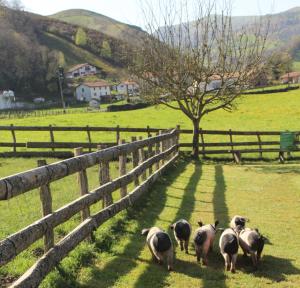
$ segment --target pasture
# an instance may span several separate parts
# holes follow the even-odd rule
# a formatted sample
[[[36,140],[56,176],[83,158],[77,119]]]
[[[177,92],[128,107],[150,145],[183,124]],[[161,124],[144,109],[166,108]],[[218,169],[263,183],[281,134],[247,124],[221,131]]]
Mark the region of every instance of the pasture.
[[[41,286],[45,288],[62,287],[196,287],[300,287],[300,263],[299,248],[300,226],[299,221],[300,165],[296,164],[281,165],[274,163],[236,166],[206,162],[191,162],[189,158],[182,157],[164,176],[138,204],[108,221],[95,232],[95,244],[83,243],[72,252],[45,280]],[[219,253],[216,239],[214,252],[209,256],[209,267],[204,267],[197,263],[193,248],[189,249],[192,254],[188,255],[176,250],[175,272],[168,273],[165,268],[152,263],[150,253],[145,244],[145,240],[140,234],[142,228],[157,225],[171,233],[169,225],[182,217],[190,221],[194,230],[200,218],[205,223],[211,223],[217,218],[220,222],[220,226],[226,226],[234,214],[247,215],[250,219],[249,227],[257,227],[271,242],[265,246],[261,265],[258,271],[254,272],[251,267],[250,259],[243,259],[240,252],[235,275],[223,271],[223,259]],[[300,130],[300,115],[298,107],[300,94],[298,90],[288,92],[264,95],[248,95],[238,100],[238,109],[231,113],[220,111],[211,114],[204,118],[201,125],[203,129],[236,130]],[[190,121],[179,112],[161,106],[132,111],[104,113],[82,113],[19,119],[1,119],[1,125],[26,125],[89,126],[154,127],[160,128],[172,127],[178,124],[183,128],[191,128]],[[6,202],[0,202],[0,216],[1,220],[0,233],[1,239],[29,224],[41,217],[39,196],[36,190]],[[42,239],[20,255],[7,266],[0,268],[0,287],[25,271],[41,256]],[[53,209],[58,208],[78,197],[78,190],[74,174],[52,185]],[[36,167],[36,159],[2,159],[0,161],[0,178]],[[76,215],[66,223],[55,228],[57,241],[80,223],[80,216]],[[86,134],[77,132],[59,133],[55,136],[58,141],[86,141]],[[49,141],[49,133],[27,133],[17,134],[17,140]],[[98,186],[98,170],[92,167],[88,172],[90,190]],[[92,138],[101,141],[110,141],[115,138],[115,133],[93,133]],[[2,132],[1,141],[11,141],[10,133]],[[111,167],[112,177],[118,176],[118,166]],[[93,206],[91,211],[96,211],[102,208],[101,203]],[[132,135],[124,133],[123,138],[127,138]],[[57,159],[47,159],[49,164]]]
[[[298,251],[299,247],[300,227],[299,221],[300,165],[295,164],[277,165],[242,165],[202,164],[198,162],[191,162],[185,158],[181,158],[139,203],[109,221],[96,231],[96,244],[83,243],[66,258],[59,267],[60,272],[54,270],[43,282],[42,287],[181,287],[252,287],[300,287],[300,257]],[[191,222],[193,229],[197,227],[197,221],[202,220],[206,223],[210,223],[216,219],[220,219],[220,226],[226,226],[231,216],[237,214],[246,214],[250,219],[249,226],[258,228],[270,240],[264,250],[261,265],[258,271],[253,272],[250,259],[243,259],[240,251],[236,275],[223,271],[223,259],[219,253],[216,240],[214,252],[209,256],[209,267],[204,267],[196,263],[193,247],[188,256],[176,249],[175,271],[169,274],[165,268],[152,263],[150,253],[145,244],[145,239],[140,234],[142,228],[156,225],[172,233],[168,226],[178,219],[185,218]],[[0,204],[1,219],[5,219],[1,237],[40,217],[38,196],[35,190],[27,194]],[[43,242],[39,242],[28,252],[22,254],[13,262],[0,270],[2,277],[21,273],[36,260]],[[54,208],[60,207],[78,194],[74,186],[72,176],[53,187]],[[0,176],[35,167],[35,159],[22,161],[14,159],[0,167]],[[79,217],[75,217],[58,228],[58,235],[64,235],[79,222]],[[90,170],[92,180],[90,186],[96,185],[95,173]]]

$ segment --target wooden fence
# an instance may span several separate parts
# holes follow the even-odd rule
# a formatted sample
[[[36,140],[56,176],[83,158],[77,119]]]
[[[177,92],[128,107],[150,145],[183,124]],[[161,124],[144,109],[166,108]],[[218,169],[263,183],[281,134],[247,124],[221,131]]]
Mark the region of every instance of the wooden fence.
[[[87,154],[81,155],[82,149],[78,147],[75,151],[75,157],[49,165],[42,161],[38,161],[38,168],[1,179],[0,180],[0,201],[4,201],[18,196],[39,187],[41,197],[43,217],[25,228],[9,236],[0,242],[0,267],[11,261],[19,254],[39,239],[44,237],[44,246],[45,254],[23,275],[17,281],[13,283],[11,287],[37,287],[49,272],[72,250],[82,241],[86,239],[91,240],[93,231],[106,221],[121,211],[132,205],[158,178],[178,157],[179,149],[179,132],[175,129],[156,136],[126,144],[121,139],[119,145]],[[53,212],[51,194],[51,183],[74,173],[78,173],[78,179],[80,195],[76,200]],[[54,228],[70,219],[77,213],[81,213],[82,223],[57,243],[54,243]],[[92,191],[88,192],[88,182],[86,169],[99,164],[99,176],[100,186]],[[110,181],[109,162],[119,157],[119,177]],[[91,215],[90,206],[102,200],[104,209],[95,214]],[[112,192],[120,190],[120,199],[113,204]],[[132,182],[136,183],[134,190],[128,194],[126,186]],[[128,158],[132,159],[132,170],[128,172],[126,168]]]
[[[117,126],[115,127],[92,127],[88,126],[82,127],[37,126],[15,126],[12,124],[9,126],[0,126],[0,147],[12,148],[12,151],[0,152],[0,157],[18,156],[25,157],[62,157],[66,158],[74,156],[72,150],[76,147],[82,147],[86,149],[90,152],[100,144],[106,145],[111,147],[118,144],[122,133],[145,133],[148,137],[153,133],[158,133],[164,128],[152,128],[148,126],[144,128],[130,128]],[[206,130],[200,129],[199,146],[200,152],[204,157],[208,157],[212,155],[228,155],[234,159],[238,164],[242,159],[242,155],[254,154],[259,159],[263,159],[264,154],[276,153],[282,162],[285,158],[285,152],[280,149],[280,131],[234,131]],[[56,140],[55,132],[82,132],[86,133],[87,142],[60,142]],[[49,132],[49,141],[39,142],[34,141],[22,142],[17,141],[18,135],[26,131],[39,132]],[[100,142],[93,141],[93,135],[98,132],[106,132],[115,134],[113,142]],[[183,136],[181,139],[180,147],[191,149],[192,145],[191,140],[187,143],[187,138],[183,135],[191,135],[194,131],[186,129],[181,129],[178,125],[177,128]],[[11,133],[11,142],[1,142],[1,133],[5,131]],[[297,148],[293,153],[300,151]],[[300,132],[295,132],[298,137]],[[212,135],[215,140],[211,141]],[[295,144],[300,144],[297,140]],[[63,151],[60,149],[68,149]]]

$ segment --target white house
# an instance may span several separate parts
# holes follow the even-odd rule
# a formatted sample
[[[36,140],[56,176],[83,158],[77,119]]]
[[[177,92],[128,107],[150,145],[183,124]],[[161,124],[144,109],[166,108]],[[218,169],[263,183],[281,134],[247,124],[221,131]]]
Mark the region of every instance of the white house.
[[[15,108],[15,95],[13,91],[9,90],[5,91],[0,91],[0,109],[10,109]]]
[[[115,90],[121,95],[126,95],[135,94],[137,93],[139,89],[139,85],[136,82],[132,81],[126,81],[114,86],[114,90]]]
[[[110,100],[111,94],[111,90],[110,85],[108,82],[104,81],[99,81],[95,82],[90,82],[83,83],[76,87],[75,96],[77,100],[82,101],[89,102],[93,99],[97,99],[101,102],[105,101]]]
[[[82,63],[84,64],[79,64],[69,69],[66,74],[66,78],[72,79],[73,78],[80,77],[84,77],[84,76],[97,74],[97,69],[95,66],[91,65],[88,63]]]

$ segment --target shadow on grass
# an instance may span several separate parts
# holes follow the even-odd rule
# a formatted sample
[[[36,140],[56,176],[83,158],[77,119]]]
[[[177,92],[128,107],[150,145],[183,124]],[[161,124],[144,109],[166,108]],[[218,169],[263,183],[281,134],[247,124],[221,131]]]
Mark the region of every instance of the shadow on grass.
[[[259,265],[257,270],[254,270],[252,266],[251,258],[247,257],[239,256],[238,261],[238,266],[241,267],[240,270],[246,273],[250,273],[255,277],[262,278],[266,278],[276,283],[286,281],[286,276],[291,275],[300,275],[300,269],[293,265],[293,259],[288,259],[280,258],[269,255],[264,255]]]
[[[203,287],[207,288],[214,287],[227,287],[225,283],[226,277],[224,271],[224,261],[219,251],[218,243],[220,232],[217,232],[216,238],[214,244],[214,251],[209,254],[209,262],[208,266],[204,272],[203,270]],[[214,218],[220,222],[220,227],[227,227],[229,222],[228,208],[226,202],[226,198],[225,194],[226,190],[226,185],[223,173],[223,169],[222,165],[215,165],[215,187],[213,193],[213,204]]]
[[[128,209],[128,217],[130,220],[134,219],[138,223],[129,237],[129,242],[125,247],[121,253],[114,253],[114,258],[102,268],[92,267],[91,270],[91,274],[88,281],[81,286],[83,287],[113,287],[114,285],[122,276],[127,274],[138,265],[136,260],[145,246],[145,238],[140,236],[141,230],[146,227],[150,227],[154,225],[158,216],[164,208],[167,198],[166,192],[169,183],[173,183],[184,170],[188,162],[184,159],[180,159],[173,167],[169,169],[159,182],[154,185],[151,192],[130,209]],[[114,230],[112,233],[117,233],[118,237],[112,245],[116,245],[117,247],[119,241],[121,242],[122,238],[126,239],[126,233],[123,232],[126,227],[122,227],[119,231]]]
[[[195,194],[197,190],[197,186],[200,180],[202,172],[201,166],[199,162],[194,162],[194,169],[193,173],[184,189],[184,194],[181,200],[180,207],[171,207],[172,209],[174,208],[178,209],[174,219],[170,219],[169,225],[175,222],[180,219],[184,219],[189,220],[193,212],[195,205]],[[154,285],[157,287],[164,287],[166,279],[170,273],[165,269],[163,269],[157,265],[151,265],[151,263],[138,279],[136,282],[135,287],[150,287]],[[174,268],[177,273],[182,273],[191,277],[200,278],[199,266],[195,263],[188,262],[177,259],[175,259]],[[169,235],[174,235],[169,227]],[[174,250],[179,249],[174,245]],[[177,242],[173,238],[173,243]]]

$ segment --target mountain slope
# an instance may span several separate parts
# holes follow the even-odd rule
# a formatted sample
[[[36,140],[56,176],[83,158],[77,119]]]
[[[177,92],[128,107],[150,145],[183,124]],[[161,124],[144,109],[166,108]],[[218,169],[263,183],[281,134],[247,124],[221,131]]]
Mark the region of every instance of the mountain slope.
[[[144,33],[141,28],[131,25],[125,24],[108,17],[91,11],[79,9],[73,9],[69,10],[65,10],[49,16],[51,18],[52,18],[69,23],[96,30],[114,38],[128,42],[137,41],[139,37]]]

